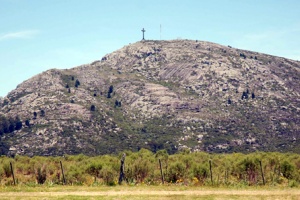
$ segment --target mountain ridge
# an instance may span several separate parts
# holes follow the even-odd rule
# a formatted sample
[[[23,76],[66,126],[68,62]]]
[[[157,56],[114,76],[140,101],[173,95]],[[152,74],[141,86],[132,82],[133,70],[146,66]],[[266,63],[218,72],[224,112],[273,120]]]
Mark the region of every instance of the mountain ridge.
[[[156,151],[160,149],[166,149],[171,153],[187,148],[193,151],[224,152],[249,152],[258,150],[269,151],[289,151],[300,152],[299,140],[300,88],[299,83],[300,71],[299,62],[284,58],[243,50],[208,42],[187,40],[157,41],[145,40],[128,45],[107,55],[100,59],[88,64],[65,70],[50,69],[21,83],[2,100],[0,113],[5,117],[8,124],[8,118],[20,118],[23,125],[21,129],[1,134],[1,141],[8,146],[3,152],[7,154],[42,155],[54,155],[83,153],[93,155],[146,148]],[[29,127],[24,121],[29,120]]]

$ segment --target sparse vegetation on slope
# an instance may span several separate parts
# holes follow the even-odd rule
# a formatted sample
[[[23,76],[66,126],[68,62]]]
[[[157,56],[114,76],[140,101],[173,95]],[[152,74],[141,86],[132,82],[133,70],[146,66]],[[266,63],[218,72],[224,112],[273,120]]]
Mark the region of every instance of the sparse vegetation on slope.
[[[192,151],[227,152],[278,151],[286,152],[290,151],[300,153],[299,133],[300,115],[299,88],[300,67],[299,62],[278,57],[242,50],[202,41],[176,40],[172,41],[142,41],[124,47],[93,63],[66,70],[49,70],[22,83],[6,97],[1,100],[2,125],[6,119],[14,119],[18,116],[23,127],[1,135],[1,139],[4,149],[1,154],[41,155],[58,155],[83,153],[89,155],[96,155],[110,153],[117,153],[124,150],[136,151],[142,148],[146,148],[155,152],[162,149],[167,149],[168,153],[174,153],[182,149],[188,149]]]

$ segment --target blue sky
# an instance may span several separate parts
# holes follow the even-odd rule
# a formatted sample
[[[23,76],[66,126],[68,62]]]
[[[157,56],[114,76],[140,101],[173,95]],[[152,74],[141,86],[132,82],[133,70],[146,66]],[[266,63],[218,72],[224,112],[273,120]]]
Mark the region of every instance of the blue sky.
[[[294,0],[177,0],[48,0],[0,0],[0,96],[4,96],[22,82],[37,74],[52,68],[65,69],[88,63],[100,59],[106,54],[118,49],[125,45],[139,41],[142,37],[141,29],[146,28],[145,39],[160,40],[160,24],[162,28],[161,39],[168,40],[181,38],[183,39],[202,40],[254,51],[300,60],[300,0]]]

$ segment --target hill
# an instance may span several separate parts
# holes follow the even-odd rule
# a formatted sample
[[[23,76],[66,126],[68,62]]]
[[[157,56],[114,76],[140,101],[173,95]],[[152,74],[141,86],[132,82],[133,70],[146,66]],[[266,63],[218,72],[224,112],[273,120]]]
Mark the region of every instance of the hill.
[[[83,154],[92,155],[114,153],[125,150],[137,150],[144,147],[155,152],[160,149],[167,149],[170,154],[182,149],[188,148],[193,151],[219,152],[290,151],[300,153],[300,83],[300,62],[284,58],[243,50],[208,42],[185,40],[161,41],[151,41],[147,40],[128,45],[92,63],[65,70],[52,69],[37,75],[22,83],[1,100],[0,116],[1,154],[42,155]]]

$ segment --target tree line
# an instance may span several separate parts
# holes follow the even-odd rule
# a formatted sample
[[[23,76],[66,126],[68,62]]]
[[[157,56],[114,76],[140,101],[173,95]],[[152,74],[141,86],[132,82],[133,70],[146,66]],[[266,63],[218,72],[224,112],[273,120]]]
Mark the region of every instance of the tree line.
[[[21,130],[23,125],[21,120],[18,116],[14,118],[11,117],[7,118],[3,115],[0,115],[0,136],[7,133],[11,133],[15,131],[16,130]],[[26,125],[29,124],[29,120],[28,123],[26,120]]]

